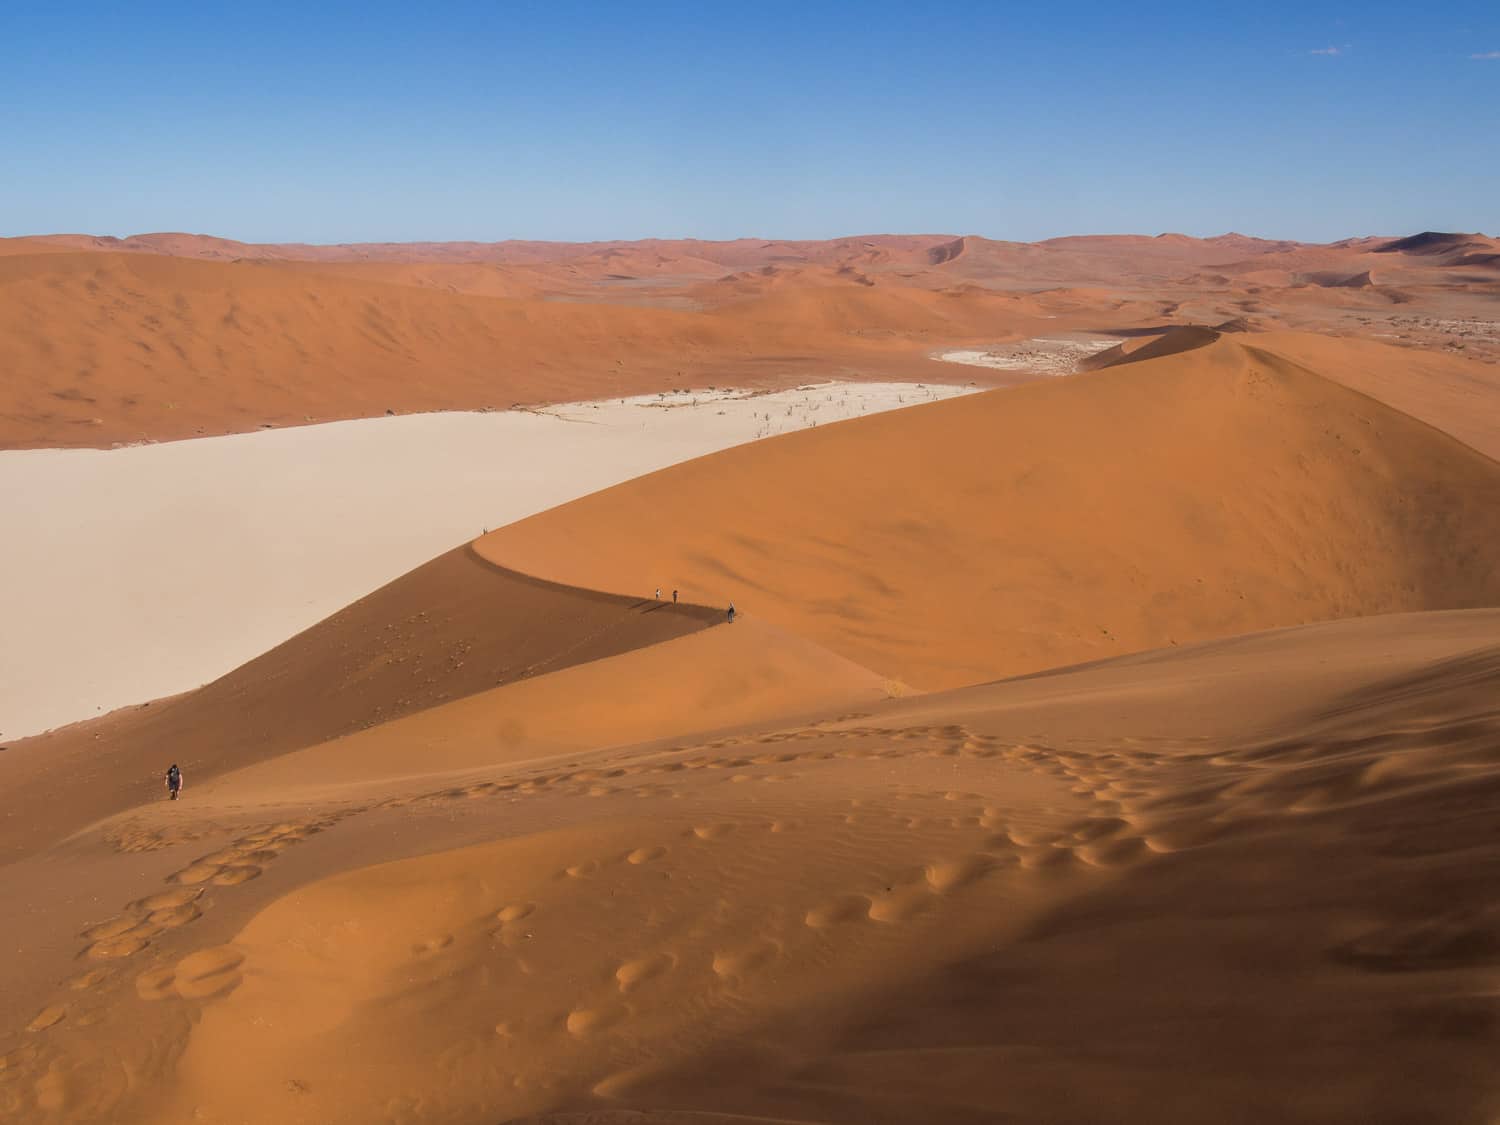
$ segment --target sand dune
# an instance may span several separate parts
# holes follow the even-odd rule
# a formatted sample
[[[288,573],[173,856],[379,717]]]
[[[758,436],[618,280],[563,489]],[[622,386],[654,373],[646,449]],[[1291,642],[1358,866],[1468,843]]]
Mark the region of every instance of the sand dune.
[[[484,769],[499,764],[684,737],[771,720],[845,713],[901,694],[904,688],[763,622],[741,622],[733,628],[711,628],[645,646],[610,658],[581,661],[561,670],[539,674],[237,770],[196,790],[195,800],[258,798],[273,802],[289,791],[304,793],[323,786],[328,794],[346,797],[351,788],[434,774]]]
[[[49,254],[0,258],[0,364],[9,374],[0,408],[0,447],[107,445],[354,417],[453,409],[506,408],[515,403],[575,401],[719,383],[744,387],[795,386],[819,372],[869,377],[895,369],[922,370],[928,363],[902,333],[943,330],[1004,336],[1004,304],[959,299],[943,306],[959,312],[935,317],[925,293],[887,309],[881,333],[860,333],[850,321],[817,313],[799,317],[721,315],[600,303],[490,297],[340,274],[315,263],[204,261],[145,254]]]
[[[499,570],[464,547],[439,557],[200,690],[14,744],[5,757],[7,791],[16,803],[33,802],[40,819],[7,819],[0,827],[0,854],[8,854],[39,837],[55,839],[96,818],[154,796],[163,757],[174,759],[199,780],[500,685],[683,635],[721,620],[717,610],[570,589]],[[63,809],[44,810],[41,800],[60,778],[87,771],[102,752],[127,785],[77,787]]]
[[[142,809],[133,841],[158,831],[158,850],[128,854],[143,871],[112,886],[71,945],[21,958],[72,975],[76,986],[35,996],[31,1031],[0,1071],[0,1106],[38,1120],[333,1122],[385,1119],[692,1122],[773,1121],[1203,1120],[1231,1104],[1293,1120],[1463,1120],[1495,1094],[1488,1002],[1497,929],[1487,871],[1500,783],[1484,748],[1496,735],[1491,692],[1500,614],[1476,610],[1334,623],[1108,662],[1095,667],[869,707],[863,715],[495,768],[455,788],[439,775],[339,803],[317,782],[305,793],[223,785],[203,804]],[[51,859],[53,877],[102,862],[111,844],[88,834]],[[10,901],[25,901],[22,866],[0,869]],[[1397,1078],[1416,1069],[1443,1077],[1435,1086]]]
[[[1451,434],[1491,458],[1500,461],[1500,367],[1452,355],[1444,355],[1372,341],[1344,339],[1335,340],[1309,333],[1272,332],[1258,335],[1246,343],[1296,362]]]
[[[703,603],[728,603],[809,638],[870,669],[923,688],[946,687],[1136,650],[1287,624],[1378,613],[1494,604],[1500,593],[1491,547],[1500,540],[1500,466],[1446,435],[1266,351],[1224,337],[1205,347],[1097,373],[792,435],[652,474],[491,533],[477,547],[496,563],[591,588],[629,590],[668,581]]]

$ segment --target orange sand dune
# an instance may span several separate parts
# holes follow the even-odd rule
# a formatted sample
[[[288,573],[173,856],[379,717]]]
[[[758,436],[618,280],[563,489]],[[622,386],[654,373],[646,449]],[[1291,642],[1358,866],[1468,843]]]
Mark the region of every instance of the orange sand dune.
[[[1500,775],[1487,748],[1499,734],[1491,687],[1500,662],[1500,610],[1345,621],[1136,656],[1089,667],[696,740],[494,767],[486,774],[415,776],[379,795],[330,793],[325,776],[272,791],[228,777],[203,801],[139,809],[132,834],[95,830],[46,855],[49,879],[66,889],[105,869],[117,874],[34,945],[35,911],[21,914],[22,951],[0,963],[6,1017],[31,1028],[1,1042],[0,1108],[19,1120],[224,1123],[409,1121],[703,1124],[710,1122],[1197,1122],[1225,1117],[1391,1122],[1477,1120],[1498,1095],[1491,996],[1500,923],[1493,904]],[[8,903],[38,893],[24,864],[0,869]]]
[[[1269,332],[1254,337],[1244,342],[1295,362],[1402,411],[1452,435],[1495,460],[1500,460],[1500,367],[1457,356],[1394,346],[1376,341],[1327,337],[1303,332]]]
[[[562,754],[651,742],[769,721],[858,710],[901,693],[904,688],[763,622],[742,622],[734,628],[707,629],[616,655],[570,665],[363,729],[338,739],[247,766],[195,790],[194,800],[258,798],[272,803],[288,791],[307,792],[322,784],[330,795],[346,795],[349,787],[450,771],[465,771]]]
[[[990,337],[1003,336],[1012,325],[1002,304],[955,300],[963,316],[934,317],[922,294],[864,314],[889,317],[863,333],[845,317],[787,315],[787,321],[591,302],[506,299],[443,290],[442,273],[432,268],[248,261],[226,263],[153,255],[55,253],[0,257],[0,367],[8,373],[0,403],[0,447],[107,444],[394,412],[508,407],[518,401],[573,401],[719,382],[745,386],[796,385],[818,372],[860,376],[930,369],[922,343],[902,336],[927,333],[936,325]],[[502,291],[518,280],[497,275],[482,283],[471,275],[458,289]]]
[[[199,784],[219,774],[489,689],[691,633],[720,620],[717,611],[569,589],[495,569],[465,548],[447,553],[366,597],[244,666],[193,692],[17,742],[4,754],[5,786],[9,798],[32,814],[0,820],[0,857],[63,835],[100,817],[156,795],[165,766],[174,760]],[[61,778],[88,772],[103,754],[116,784],[71,788],[68,803],[57,808],[41,802]]]
[[[1500,361],[1500,332],[1493,312],[1500,244],[1483,236],[1427,234],[1404,240],[1369,238],[1319,245],[1226,236],[1083,236],[1022,243],[946,235],[872,235],[816,241],[761,239],[570,243],[250,244],[203,235],[158,232],[125,238],[55,235],[0,240],[0,362],[10,375],[0,396],[0,448],[158,440],[395,412],[489,408],[667,390],[684,385],[791,386],[814,377],[935,379],[928,356],[939,346],[991,345],[1064,331],[1102,331],[1225,321],[1251,313],[1266,324],[1362,335],[1401,336],[1414,345]]]
[[[1492,546],[1500,540],[1500,465],[1432,428],[1248,343],[1244,336],[1125,367],[826,427],[720,453],[615,487],[491,533],[476,545],[484,556],[509,567],[586,587],[622,591],[669,583],[699,602],[737,605],[877,672],[920,687],[945,687],[1142,649],[1286,624],[1388,612],[1490,605],[1500,600]]]

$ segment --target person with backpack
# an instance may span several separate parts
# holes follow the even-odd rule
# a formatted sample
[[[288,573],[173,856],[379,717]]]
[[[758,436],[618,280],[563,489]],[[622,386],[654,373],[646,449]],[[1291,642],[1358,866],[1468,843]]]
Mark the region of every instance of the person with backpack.
[[[178,799],[183,785],[183,775],[178,765],[174,762],[165,773],[165,782],[169,795],[169,799],[174,801]]]
[[[732,602],[728,605],[727,614],[727,619],[728,623],[733,623],[735,618],[736,612],[735,608]]]

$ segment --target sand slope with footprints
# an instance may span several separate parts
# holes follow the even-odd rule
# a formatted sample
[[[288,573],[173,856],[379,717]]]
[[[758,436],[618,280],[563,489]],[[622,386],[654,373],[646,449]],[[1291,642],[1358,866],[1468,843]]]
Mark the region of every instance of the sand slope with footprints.
[[[1500,611],[1463,611],[1312,626],[1155,654],[692,742],[626,746],[449,775],[367,782],[357,804],[283,791],[302,817],[273,823],[227,779],[191,806],[157,806],[216,831],[223,842],[160,840],[133,855],[176,857],[152,889],[77,931],[74,975],[35,1003],[0,1072],[0,1105],[26,1119],[162,1122],[619,1120],[888,1121],[1097,1120],[1114,1113],[1197,1121],[1228,1103],[1263,1108],[1266,1083],[1310,1109],[1304,1119],[1461,1119],[1460,1109],[1497,1094],[1491,1073],[1500,924],[1492,904],[1500,717],[1488,688],[1500,666]],[[1393,1081],[1415,1069],[1439,1072],[1441,1090]],[[298,876],[259,892],[305,855]]]
[[[1221,342],[1021,399],[1092,406],[1015,414],[1058,447],[1129,414],[1158,433],[1214,422],[1172,454],[1213,468],[1175,480],[1170,504],[1129,507],[1131,481],[1164,481],[1148,456],[1088,485],[1095,504],[1188,531],[1152,549],[1186,557],[1181,574],[1145,561],[1096,591],[1082,559],[1108,526],[1073,527],[1079,493],[995,469],[994,452],[935,454],[940,440],[994,438],[1003,398],[985,396],[698,462],[708,501],[687,519],[658,475],[439,559],[203,690],[6,749],[1,758],[0,1119],[48,1125],[405,1122],[676,1125],[1042,1121],[1486,1121],[1500,1111],[1500,912],[1499,609],[1471,608],[1492,599],[1495,463],[1443,435],[1301,370]],[[796,530],[820,490],[772,490],[777,506],[728,488],[777,477],[809,447],[830,451],[822,477],[870,484],[907,454],[984,471],[947,486],[944,530],[913,526],[938,477],[871,508],[847,502],[821,541]],[[1045,530],[1033,543],[1073,576],[1032,576],[1078,614],[996,622],[990,547],[953,529],[995,527],[1000,494]],[[499,570],[512,546],[548,578],[616,587],[653,550],[688,574],[654,577],[712,601],[722,576],[693,552],[761,559],[770,578],[731,626],[716,607],[671,607]],[[1057,669],[1043,656],[1097,657],[1128,646],[1072,636],[1105,603],[1131,607],[1135,653]],[[1255,492],[1286,518],[1225,539],[1211,500]],[[1240,577],[1187,596],[1171,584],[1215,560]],[[161,800],[159,770],[175,756],[188,768],[185,800]],[[877,555],[911,566],[885,590],[863,581]],[[1144,389],[1182,391],[1179,416],[1131,401]],[[1351,619],[1250,633],[1248,627],[1322,615]],[[1325,599],[1309,610],[1275,593],[1312,587]],[[1298,575],[1285,568],[1312,535],[1321,546]],[[816,591],[838,581],[865,592],[823,602]],[[1349,451],[1355,425],[1387,442]],[[975,684],[1013,662],[1026,676]],[[873,440],[912,427],[909,447]]]

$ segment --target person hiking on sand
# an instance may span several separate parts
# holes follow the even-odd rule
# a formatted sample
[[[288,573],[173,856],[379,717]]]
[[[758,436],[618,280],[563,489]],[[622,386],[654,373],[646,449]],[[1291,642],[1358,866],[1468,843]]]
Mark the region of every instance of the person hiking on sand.
[[[654,595],[654,600],[661,601],[661,591],[659,587],[655,588]]]
[[[674,588],[672,592],[672,600],[674,604],[678,604],[678,590]]]
[[[733,623],[736,612],[733,603],[730,603],[727,610],[727,617],[728,623]]]
[[[178,799],[183,783],[182,773],[177,764],[173,763],[165,773],[165,783],[169,793],[169,799],[174,801]]]

